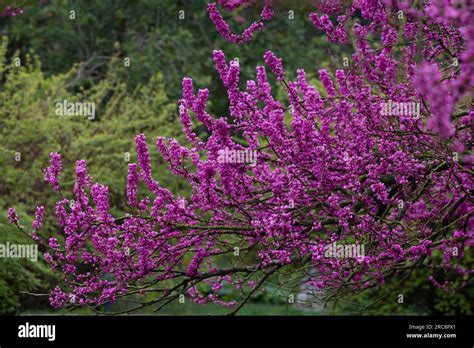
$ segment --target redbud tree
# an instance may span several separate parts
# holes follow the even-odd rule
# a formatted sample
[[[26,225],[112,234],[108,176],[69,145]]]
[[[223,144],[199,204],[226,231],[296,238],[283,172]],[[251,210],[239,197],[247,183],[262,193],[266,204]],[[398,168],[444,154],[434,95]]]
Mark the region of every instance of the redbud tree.
[[[212,302],[228,307],[231,314],[237,313],[266,283],[295,294],[302,287],[321,291],[327,301],[373,288],[383,287],[388,279],[400,279],[400,284],[415,269],[424,268],[427,272],[426,282],[450,292],[471,285],[473,269],[470,254],[474,245],[472,128],[474,116],[471,100],[474,81],[474,4],[467,0],[396,1],[380,0],[316,1],[308,20],[334,45],[347,45],[353,53],[337,71],[317,71],[324,90],[309,83],[304,70],[297,70],[294,82],[286,77],[283,58],[267,50],[253,80],[240,81],[238,58],[228,60],[220,49],[211,54],[228,98],[228,115],[212,115],[207,112],[208,89],[195,90],[191,77],[183,78],[179,113],[187,143],[182,145],[174,139],[159,137],[152,145],[169,165],[170,174],[181,177],[192,189],[189,197],[177,196],[154,179],[151,166],[149,144],[144,133],[135,137],[138,162],[129,164],[126,198],[129,209],[123,216],[112,216],[108,199],[108,187],[94,181],[88,173],[85,160],[77,161],[73,193],[61,191],[61,154],[53,153],[44,178],[60,196],[54,209],[61,236],[44,237],[40,230],[45,208],[38,206],[31,233],[22,226],[12,207],[7,218],[47,250],[43,258],[64,275],[64,284],[51,290],[50,305],[68,308],[87,306],[99,311],[103,303],[133,298],[136,305],[126,311],[152,306],[157,311],[182,296],[201,304]],[[254,39],[274,15],[287,16],[268,0],[261,4],[247,0],[223,0],[207,5],[210,18],[224,39],[239,45]],[[235,34],[220,12],[231,11],[248,6],[262,6],[261,15],[241,34]],[[351,258],[327,255],[329,245],[363,245],[363,253]],[[274,81],[286,94],[278,99],[269,81]],[[206,132],[196,133],[197,126],[204,126]],[[442,268],[442,279],[433,275]],[[225,296],[223,289],[236,290]]]

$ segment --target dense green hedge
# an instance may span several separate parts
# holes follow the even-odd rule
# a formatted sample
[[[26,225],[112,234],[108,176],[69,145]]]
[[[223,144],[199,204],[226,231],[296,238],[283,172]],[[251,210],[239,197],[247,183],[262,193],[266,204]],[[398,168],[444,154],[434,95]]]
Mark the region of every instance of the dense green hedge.
[[[0,179],[0,208],[4,213],[9,206],[16,207],[25,226],[30,225],[36,205],[44,205],[49,216],[53,215],[55,195],[51,187],[44,183],[42,170],[48,165],[49,152],[61,152],[64,162],[63,180],[66,192],[72,187],[74,164],[77,159],[86,159],[90,173],[95,179],[110,186],[111,205],[116,210],[123,210],[128,160],[126,154],[130,154],[130,161],[136,161],[133,139],[134,134],[144,132],[149,136],[151,144],[158,135],[181,137],[180,124],[174,104],[169,102],[164,92],[163,79],[159,72],[145,84],[129,90],[120,76],[120,70],[125,69],[119,60],[113,59],[108,63],[107,76],[88,89],[76,88],[74,82],[82,66],[74,66],[69,72],[46,77],[42,71],[37,57],[27,56],[19,67],[15,65],[15,56],[5,60],[6,39],[3,39],[3,50],[0,54],[0,75],[2,79],[0,95],[0,165],[2,172]],[[50,274],[41,262],[34,266],[15,260],[8,260],[1,264],[0,291],[1,314],[19,309],[19,302],[23,297],[19,295],[18,288],[29,289],[44,283]],[[83,116],[57,116],[55,104],[64,100],[73,102],[82,101],[93,102],[97,105],[96,116],[93,120]],[[156,152],[153,158],[156,178],[176,192],[185,192],[185,187],[170,175]],[[19,231],[12,230],[3,219],[0,228],[0,239],[4,241],[16,238]],[[56,235],[59,229],[53,221],[45,220],[44,236]]]

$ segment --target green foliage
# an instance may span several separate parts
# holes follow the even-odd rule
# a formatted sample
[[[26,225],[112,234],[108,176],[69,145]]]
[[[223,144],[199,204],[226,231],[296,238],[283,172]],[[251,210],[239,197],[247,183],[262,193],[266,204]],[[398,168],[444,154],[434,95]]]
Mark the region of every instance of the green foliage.
[[[59,279],[57,278],[46,264],[39,259],[35,262],[29,259],[11,258],[0,258],[0,314],[14,314],[22,310],[23,306],[31,309],[40,308],[44,308],[47,304],[47,297],[32,297],[25,292],[37,293],[48,293],[51,284]],[[16,227],[9,224],[5,217],[0,217],[0,245],[25,244],[32,244],[31,239],[19,233]],[[25,216],[24,212],[21,208],[18,212],[25,220],[25,226],[32,223],[32,219]]]
[[[128,152],[131,162],[136,160],[133,138],[136,133],[147,133],[152,151],[154,174],[157,179],[177,193],[185,194],[186,187],[171,176],[153,146],[157,136],[170,136],[182,139],[180,122],[177,118],[176,106],[165,95],[162,75],[158,72],[145,84],[128,89],[123,78],[127,74],[117,59],[110,59],[105,77],[90,88],[86,89],[76,83],[84,65],[76,65],[68,72],[47,77],[43,74],[37,56],[26,55],[21,66],[17,67],[14,63],[15,56],[8,60],[4,59],[7,43],[4,37],[0,54],[0,139],[0,167],[2,171],[0,178],[0,208],[4,213],[9,206],[21,209],[26,206],[21,218],[32,217],[36,205],[45,205],[47,216],[54,216],[54,203],[57,196],[49,185],[44,183],[42,170],[49,164],[49,152],[60,152],[63,157],[63,174],[64,192],[71,192],[74,178],[74,162],[79,159],[87,160],[89,173],[98,181],[110,186],[110,201],[115,213],[122,213],[124,209]],[[47,279],[52,280],[43,263],[38,262],[34,268],[22,262],[8,260],[0,278],[0,297],[4,297],[2,313],[20,310],[25,296],[20,296],[19,290],[35,289],[43,286]],[[90,120],[85,116],[64,116],[56,114],[56,103],[64,101],[76,102],[83,101],[96,103],[96,118]],[[3,220],[0,231],[2,240],[15,240],[19,232],[6,227]],[[43,237],[57,235],[58,226],[51,220],[45,220]]]
[[[474,288],[468,284],[463,287],[459,283],[457,292],[449,292],[436,287],[427,281],[428,275],[427,269],[420,267],[412,270],[406,278],[401,282],[403,275],[395,276],[382,286],[368,290],[360,294],[341,300],[336,303],[330,303],[330,307],[334,307],[336,313],[344,313],[378,315],[471,315],[474,313],[474,304],[471,302],[474,295]],[[403,303],[399,302],[399,295],[403,295]]]
[[[255,65],[262,65],[265,50],[270,49],[283,58],[286,70],[293,76],[297,68],[304,68],[310,76],[317,74],[318,69],[329,65],[333,69],[342,67],[342,56],[351,57],[344,46],[328,45],[325,38],[308,19],[310,7],[302,2],[289,4],[284,1],[278,2],[276,9],[278,14],[268,24],[268,29],[258,33],[256,39],[244,45],[233,45],[222,40],[208,17],[205,1],[148,0],[130,1],[93,0],[85,2],[66,0],[39,1],[25,7],[25,14],[7,23],[6,30],[12,43],[11,53],[17,49],[23,57],[31,48],[40,56],[44,71],[49,75],[68,71],[73,64],[86,61],[81,83],[86,85],[103,78],[107,70],[107,63],[116,56],[122,61],[126,57],[130,58],[129,73],[126,80],[128,86],[135,86],[146,82],[159,71],[163,72],[167,95],[173,100],[180,98],[182,77],[191,76],[199,87],[209,87],[214,100],[218,100],[210,110],[219,114],[226,113],[227,103],[211,58],[213,49],[222,49],[229,58],[240,57],[243,79],[255,78]],[[239,33],[258,17],[262,7],[257,1],[256,5],[230,13],[222,11],[235,32]],[[70,11],[74,11],[75,19],[70,19]],[[294,17],[290,16],[290,10],[294,10]],[[180,10],[184,15],[184,19],[180,19]]]
[[[129,91],[124,82],[118,77],[117,60],[111,60],[107,76],[89,89],[76,88],[75,81],[81,70],[81,66],[76,66],[69,72],[48,77],[41,72],[37,57],[30,58],[20,68],[9,62],[0,72],[4,79],[0,96],[0,133],[3,141],[0,147],[0,163],[6,172],[0,179],[0,191],[5,200],[10,196],[17,203],[21,202],[31,206],[49,196],[51,189],[43,183],[42,169],[48,165],[48,156],[50,152],[60,152],[63,156],[65,173],[63,179],[67,189],[72,186],[74,163],[77,159],[85,159],[94,178],[111,186],[111,203],[116,206],[123,202],[127,167],[126,153],[130,153],[131,162],[134,160],[134,135],[143,132],[149,136],[151,145],[157,135],[181,138],[181,127],[174,104],[170,103],[163,91],[163,80],[160,73],[155,74],[146,85],[140,85]],[[64,100],[71,102],[94,102],[96,106],[96,119],[90,120],[85,116],[57,116],[55,104]],[[172,184],[173,179],[168,176],[158,157],[154,155],[157,168],[156,176]]]

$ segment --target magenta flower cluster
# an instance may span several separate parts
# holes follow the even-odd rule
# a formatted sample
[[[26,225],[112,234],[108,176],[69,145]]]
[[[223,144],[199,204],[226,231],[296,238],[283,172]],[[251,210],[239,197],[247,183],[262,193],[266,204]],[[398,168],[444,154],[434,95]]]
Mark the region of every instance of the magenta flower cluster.
[[[35,215],[35,219],[32,224],[33,229],[36,231],[40,230],[42,226],[44,215],[44,207],[42,206],[38,206],[36,209]]]
[[[61,177],[62,165],[61,155],[56,153],[50,153],[50,166],[45,169],[44,172],[44,180],[52,185],[55,191],[58,191],[59,189]]]
[[[232,33],[229,25],[220,14],[216,3],[208,3],[208,9],[209,15],[219,33],[230,42],[237,44],[242,44],[251,40],[256,32],[261,31],[264,27],[264,23],[272,18],[274,14],[271,5],[273,0],[265,0],[264,6],[260,15],[260,20],[254,22],[240,35]],[[249,2],[247,1],[221,1],[222,6],[229,10],[235,9]]]
[[[18,15],[23,13],[23,9],[18,7],[10,6],[12,5],[8,5],[1,9],[0,7],[0,17],[14,17]]]
[[[14,224],[18,222],[19,220],[19,218],[17,214],[15,209],[13,208],[9,208],[7,212],[7,218],[9,222],[9,223]]]
[[[270,51],[266,51],[264,55],[264,59],[266,64],[275,76],[278,81],[283,81],[285,78],[285,74],[282,65],[282,59],[277,57],[274,53]]]

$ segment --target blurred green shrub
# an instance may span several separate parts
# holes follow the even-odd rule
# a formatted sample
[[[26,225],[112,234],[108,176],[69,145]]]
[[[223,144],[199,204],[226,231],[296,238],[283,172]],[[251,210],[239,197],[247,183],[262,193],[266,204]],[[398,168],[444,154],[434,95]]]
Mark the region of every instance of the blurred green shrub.
[[[123,78],[127,73],[121,61],[113,57],[109,62],[106,76],[87,90],[76,83],[84,65],[77,64],[67,73],[46,77],[41,68],[38,57],[28,54],[22,61],[20,67],[16,65],[18,54],[6,59],[7,39],[3,37],[0,48],[0,156],[0,208],[3,219],[0,225],[0,241],[17,241],[19,232],[9,226],[5,218],[6,208],[13,206],[18,209],[23,226],[30,224],[36,205],[44,205],[47,211],[46,216],[54,216],[54,203],[57,197],[51,187],[44,183],[42,170],[48,165],[49,152],[60,152],[63,157],[63,175],[64,193],[68,196],[74,180],[74,164],[77,159],[87,160],[89,173],[98,181],[109,186],[111,207],[119,214],[124,210],[127,164],[136,160],[133,138],[135,134],[143,132],[148,136],[153,162],[154,174],[157,179],[176,193],[185,194],[188,190],[174,177],[169,175],[166,167],[157,153],[154,145],[157,135],[182,139],[181,126],[174,103],[170,103],[165,93],[162,75],[158,72],[145,84],[128,89]],[[0,276],[0,313],[10,313],[22,309],[26,302],[25,296],[20,295],[19,289],[26,291],[44,287],[52,280],[51,273],[41,261],[33,266],[27,261],[2,260]],[[92,102],[96,104],[96,114],[94,120],[81,116],[69,116],[57,115],[55,104],[65,100],[72,102]],[[58,234],[59,229],[53,220],[46,220],[42,234],[46,237]]]

